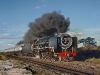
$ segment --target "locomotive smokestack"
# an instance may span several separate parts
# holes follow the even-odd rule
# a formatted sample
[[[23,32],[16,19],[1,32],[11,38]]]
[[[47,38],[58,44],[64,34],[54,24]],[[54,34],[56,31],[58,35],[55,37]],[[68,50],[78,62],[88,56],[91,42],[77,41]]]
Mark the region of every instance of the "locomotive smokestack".
[[[44,14],[39,18],[35,19],[35,21],[34,22],[30,22],[29,25],[29,29],[25,34],[24,38],[24,42],[28,42],[34,40],[34,39],[48,36],[54,36],[56,32],[57,33],[63,33],[67,31],[70,24],[70,22],[69,18],[65,19],[65,17],[59,13],[55,11],[52,11],[54,12]]]

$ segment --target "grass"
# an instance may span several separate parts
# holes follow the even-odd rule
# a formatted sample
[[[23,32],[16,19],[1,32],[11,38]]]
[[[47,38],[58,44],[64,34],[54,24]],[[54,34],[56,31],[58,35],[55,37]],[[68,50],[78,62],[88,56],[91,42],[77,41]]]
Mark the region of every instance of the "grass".
[[[87,59],[86,58],[85,62],[89,62],[98,63],[100,64],[100,58],[93,58],[95,57]]]
[[[35,71],[34,71],[30,69],[26,68],[26,70],[28,70],[32,72],[32,75],[41,75]]]
[[[2,53],[0,53],[0,60],[6,60],[6,55]]]
[[[14,59],[10,61],[14,64],[14,68],[22,68],[22,64],[21,66],[20,61],[16,60],[15,61]],[[29,70],[29,72],[26,68],[27,71],[23,72],[23,74],[27,74],[31,72],[32,72],[32,75],[41,75],[37,73],[37,72]]]
[[[22,66],[18,60],[14,60],[10,61],[14,64],[14,68],[22,68]]]
[[[22,74],[31,74],[31,72],[26,70],[27,71],[23,71]]]
[[[34,73],[36,74],[32,74],[35,75],[41,75],[37,73]]]

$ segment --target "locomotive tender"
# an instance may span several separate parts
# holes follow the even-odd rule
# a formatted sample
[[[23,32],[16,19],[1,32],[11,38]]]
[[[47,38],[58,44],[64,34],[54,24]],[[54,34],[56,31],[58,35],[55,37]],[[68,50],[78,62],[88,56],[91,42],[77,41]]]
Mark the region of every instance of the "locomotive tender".
[[[19,53],[23,55],[25,55],[37,57],[37,56],[42,59],[49,59],[56,58],[54,59],[64,60],[68,59],[69,60],[74,60],[72,59],[76,56],[77,48],[77,37],[72,37],[68,34],[64,33],[62,33],[58,35],[53,37],[48,37],[37,39],[33,41],[32,41],[29,43],[23,45],[19,45],[17,48],[17,46],[13,48],[11,49],[13,50],[7,49],[6,48],[6,52],[15,53],[19,54],[17,53]],[[19,47],[21,48],[18,48]]]

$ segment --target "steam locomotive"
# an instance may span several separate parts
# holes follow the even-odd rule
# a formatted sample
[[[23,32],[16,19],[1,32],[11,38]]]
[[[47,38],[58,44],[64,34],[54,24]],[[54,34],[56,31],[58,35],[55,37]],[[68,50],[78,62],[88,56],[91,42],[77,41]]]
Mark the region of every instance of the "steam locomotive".
[[[71,37],[69,34],[63,33],[56,36],[50,37],[48,37],[40,38],[25,44],[16,46],[12,48],[6,49],[5,52],[16,54],[31,56],[36,57],[42,59],[51,59],[62,60],[60,61],[65,60],[73,60],[75,58],[77,51],[77,37]]]

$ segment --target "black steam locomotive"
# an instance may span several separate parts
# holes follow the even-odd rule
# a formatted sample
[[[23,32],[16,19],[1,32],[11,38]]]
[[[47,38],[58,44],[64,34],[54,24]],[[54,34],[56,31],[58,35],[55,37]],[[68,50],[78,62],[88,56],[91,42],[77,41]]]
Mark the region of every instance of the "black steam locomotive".
[[[76,56],[77,44],[77,37],[71,37],[70,35],[66,34],[60,34],[60,35],[52,37],[43,38],[38,40],[37,42],[33,47],[33,51],[38,51],[36,50],[38,49],[39,55],[41,58],[45,58],[50,57],[48,58],[56,57],[60,59],[58,60],[64,60],[68,59],[69,60],[74,60],[72,59]],[[37,46],[38,48],[36,48]],[[34,53],[36,52],[32,52]]]
[[[48,37],[40,38],[30,42],[31,43],[29,43],[22,45],[18,46],[18,47],[17,46],[11,49],[10,47],[10,49],[6,49],[6,52],[9,52],[20,53],[24,55],[27,55],[36,57],[42,59],[55,59],[64,60],[68,59],[69,60],[73,60],[76,55],[77,47],[77,37],[72,37],[68,34],[64,33],[65,34],[60,34],[56,36],[52,37]],[[21,48],[17,48],[19,47],[21,47]]]

